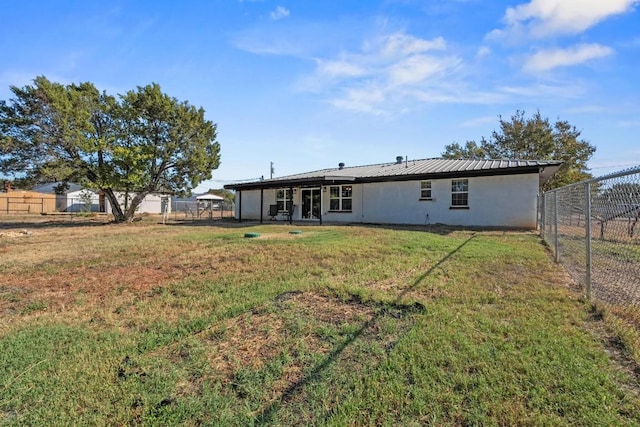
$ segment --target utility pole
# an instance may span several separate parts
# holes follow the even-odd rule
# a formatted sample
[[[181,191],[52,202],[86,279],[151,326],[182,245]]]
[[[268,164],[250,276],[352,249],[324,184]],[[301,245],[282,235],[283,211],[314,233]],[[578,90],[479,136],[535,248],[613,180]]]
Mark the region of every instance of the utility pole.
[[[272,162],[270,162],[270,179],[274,178],[273,177],[274,171],[274,163]]]

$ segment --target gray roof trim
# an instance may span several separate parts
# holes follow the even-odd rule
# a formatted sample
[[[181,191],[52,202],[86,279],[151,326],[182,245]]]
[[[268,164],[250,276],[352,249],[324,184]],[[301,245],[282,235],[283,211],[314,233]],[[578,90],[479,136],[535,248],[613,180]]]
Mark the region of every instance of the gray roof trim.
[[[562,164],[562,161],[518,160],[483,160],[461,159],[425,159],[398,163],[397,162],[363,166],[328,169],[292,175],[266,180],[252,182],[224,185],[228,189],[241,190],[291,187],[296,186],[308,186],[347,183],[359,183],[438,179],[461,177],[508,175],[535,173],[540,174],[540,184],[545,183]]]

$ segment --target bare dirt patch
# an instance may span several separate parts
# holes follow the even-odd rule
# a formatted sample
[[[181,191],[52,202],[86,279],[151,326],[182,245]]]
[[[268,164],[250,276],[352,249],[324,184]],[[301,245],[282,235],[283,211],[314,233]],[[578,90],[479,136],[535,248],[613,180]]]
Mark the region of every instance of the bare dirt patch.
[[[28,230],[24,229],[15,231],[17,230],[0,231],[0,238],[11,238],[24,237],[32,235],[32,232]]]
[[[370,320],[374,314],[373,309],[362,305],[345,303],[338,300],[311,293],[293,293],[277,298],[273,309],[263,312],[253,311],[227,321],[207,334],[211,346],[210,361],[214,368],[229,379],[238,368],[248,368],[259,369],[280,353],[301,345],[310,353],[329,353],[331,344],[314,333],[313,328],[319,321],[335,325]],[[293,371],[301,373],[301,367],[294,367],[288,376],[290,380],[297,380],[296,375],[291,375]],[[291,322],[302,321],[301,326],[296,327],[297,331],[293,334]]]
[[[366,357],[368,362],[373,362],[388,352],[412,324],[411,318],[402,313],[403,308],[386,307],[364,304],[356,300],[348,301],[311,292],[294,291],[281,294],[267,304],[215,325],[189,338],[199,340],[198,348],[203,352],[208,367],[205,374],[194,378],[186,378],[177,385],[176,393],[183,396],[199,392],[204,382],[213,382],[229,388],[230,392],[243,395],[254,386],[252,382],[255,377],[259,377],[266,404],[270,404],[279,399],[292,400],[304,400],[306,384],[317,379],[317,374],[330,366],[349,371],[362,369],[361,357]],[[176,343],[157,352],[176,366],[183,366],[185,370],[189,370],[188,352],[182,350],[184,344]],[[379,348],[367,356],[363,356],[362,349]]]
[[[284,232],[272,233],[261,233],[257,238],[262,240],[267,239],[290,240],[306,237],[308,237],[312,234],[306,233],[295,233],[283,231]]]
[[[114,309],[106,304],[107,299],[115,295],[141,295],[153,288],[163,285],[193,273],[192,269],[166,262],[170,257],[162,255],[174,249],[153,246],[153,240],[148,249],[142,247],[140,252],[126,243],[131,236],[145,232],[145,228],[107,225],[68,227],[46,226],[42,228],[1,230],[4,236],[0,240],[0,317],[7,326],[16,321],[15,316],[26,314],[37,314],[43,311],[51,313],[66,313],[73,317],[84,317],[96,310],[109,311]],[[26,313],[25,307],[31,307]]]

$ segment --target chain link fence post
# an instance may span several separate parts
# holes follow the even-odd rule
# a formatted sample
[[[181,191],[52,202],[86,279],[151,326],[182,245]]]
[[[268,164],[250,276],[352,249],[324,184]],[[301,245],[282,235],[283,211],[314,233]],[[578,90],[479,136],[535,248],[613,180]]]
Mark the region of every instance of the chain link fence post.
[[[555,260],[556,264],[560,262],[559,246],[558,225],[558,205],[557,196],[558,192],[554,190],[553,195],[554,210],[553,217],[553,226],[554,240]]]
[[[586,232],[585,233],[585,247],[586,253],[585,255],[586,259],[585,266],[586,270],[585,275],[585,280],[586,296],[589,301],[591,298],[591,183],[587,182],[585,186],[585,225]]]
[[[544,241],[545,239],[546,215],[546,195],[547,194],[543,193],[540,195],[541,203],[541,204],[539,208],[541,212],[540,217],[540,224],[541,236]]]

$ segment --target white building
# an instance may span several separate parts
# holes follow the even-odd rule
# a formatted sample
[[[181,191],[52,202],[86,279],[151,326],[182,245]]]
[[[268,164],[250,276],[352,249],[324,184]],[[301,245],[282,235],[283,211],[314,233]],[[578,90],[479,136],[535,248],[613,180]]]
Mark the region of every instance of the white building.
[[[41,193],[50,194],[56,194],[56,210],[60,212],[97,212],[112,213],[111,205],[108,200],[102,193],[91,190],[74,183],[67,183],[63,192],[56,192],[56,188],[62,183],[46,183],[35,186],[33,190]],[[163,209],[167,209],[166,213],[171,212],[170,196],[158,193],[151,193],[144,198],[136,210],[137,213],[164,213]],[[125,203],[125,193],[116,191],[115,194],[122,208],[124,209]],[[129,200],[136,194],[128,194]]]
[[[236,191],[236,217],[239,221],[254,220],[285,219],[291,221],[306,221],[347,223],[402,224],[426,225],[439,223],[451,225],[532,228],[536,227],[537,197],[540,185],[550,178],[561,165],[562,161],[508,160],[429,159],[407,161],[398,156],[396,162],[364,166],[346,167],[342,164],[334,168],[270,179],[224,186]]]

